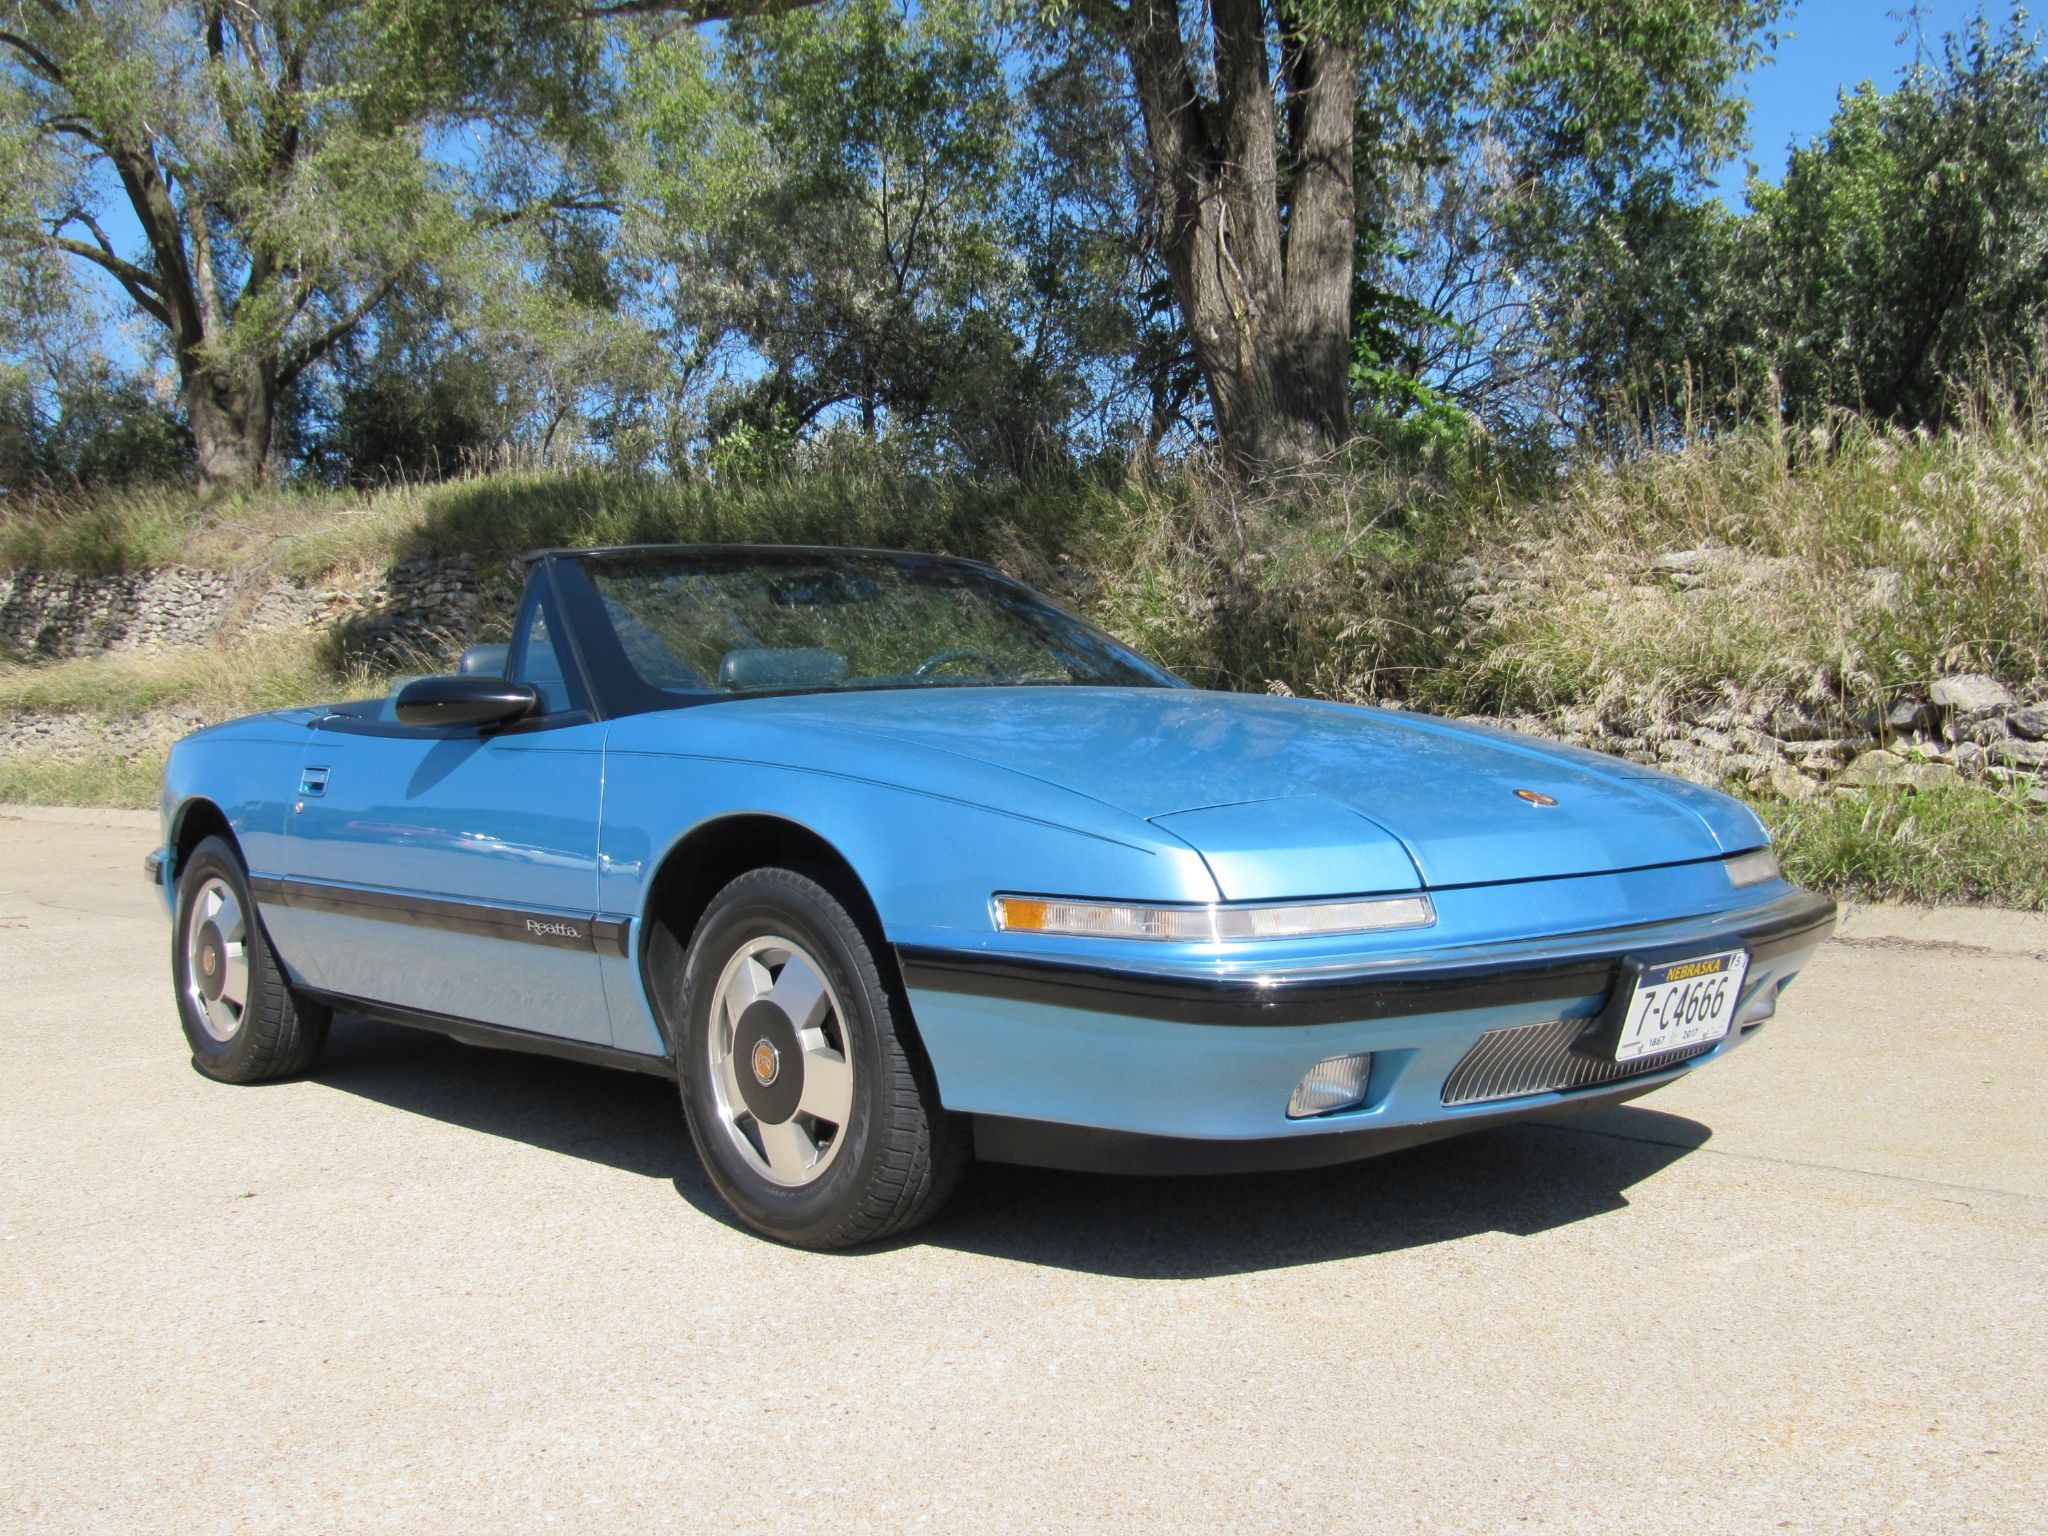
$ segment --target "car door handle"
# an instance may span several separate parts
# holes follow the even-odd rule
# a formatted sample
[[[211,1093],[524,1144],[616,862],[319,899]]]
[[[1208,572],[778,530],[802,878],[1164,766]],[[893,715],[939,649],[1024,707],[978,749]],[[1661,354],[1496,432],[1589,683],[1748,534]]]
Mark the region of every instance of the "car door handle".
[[[329,768],[325,766],[303,767],[299,789],[300,794],[307,796],[319,796],[324,794],[328,784]]]

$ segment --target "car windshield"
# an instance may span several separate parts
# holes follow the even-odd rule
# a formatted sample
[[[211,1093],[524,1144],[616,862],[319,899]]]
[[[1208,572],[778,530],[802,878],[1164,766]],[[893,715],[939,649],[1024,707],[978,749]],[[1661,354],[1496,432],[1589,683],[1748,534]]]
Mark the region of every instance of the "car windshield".
[[[665,696],[989,685],[1176,686],[1175,680],[1099,631],[1055,608],[1025,587],[979,566],[926,556],[802,550],[678,550],[565,562],[567,582],[608,656],[592,659],[597,674],[630,671],[635,700],[618,699],[623,707],[656,707],[649,693]]]

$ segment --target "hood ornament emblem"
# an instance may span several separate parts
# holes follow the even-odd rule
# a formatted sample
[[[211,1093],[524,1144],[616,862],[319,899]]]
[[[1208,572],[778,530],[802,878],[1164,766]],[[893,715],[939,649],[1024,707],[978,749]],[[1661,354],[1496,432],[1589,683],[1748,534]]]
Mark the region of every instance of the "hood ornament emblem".
[[[1518,788],[1513,792],[1517,797],[1532,805],[1542,807],[1553,807],[1559,803],[1555,798],[1542,792],[1525,788]]]

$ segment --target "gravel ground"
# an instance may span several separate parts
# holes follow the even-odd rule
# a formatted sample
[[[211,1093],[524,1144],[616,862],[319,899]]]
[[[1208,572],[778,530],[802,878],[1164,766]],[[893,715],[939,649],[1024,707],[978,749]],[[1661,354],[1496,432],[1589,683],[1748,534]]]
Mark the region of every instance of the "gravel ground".
[[[707,1188],[665,1085],[345,1020],[313,1080],[250,1090],[211,1085],[188,1067],[166,987],[167,924],[139,877],[145,818],[0,812],[0,1026],[15,1057],[0,1098],[0,1524],[19,1532],[820,1530],[2025,1532],[2048,1530],[2048,1132],[2039,1085],[2048,1077],[2048,919],[1989,913],[1858,912],[1752,1045],[1646,1101],[1553,1126],[1503,1130],[1314,1175],[1153,1183],[987,1168],[939,1225],[884,1251],[828,1258],[779,1249],[734,1229]]]

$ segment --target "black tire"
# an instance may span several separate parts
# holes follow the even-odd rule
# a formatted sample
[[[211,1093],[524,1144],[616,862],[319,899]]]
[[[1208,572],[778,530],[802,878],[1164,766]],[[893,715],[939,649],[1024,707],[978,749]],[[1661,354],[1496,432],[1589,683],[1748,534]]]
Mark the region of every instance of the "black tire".
[[[685,961],[680,1002],[679,1083],[691,1135],[714,1187],[742,1220],[759,1232],[795,1246],[822,1250],[848,1247],[905,1231],[932,1216],[953,1192],[972,1159],[967,1122],[943,1109],[902,999],[886,982],[868,937],[843,903],[814,878],[787,868],[766,868],[741,875],[715,896],[695,929]],[[771,936],[789,939],[815,958],[839,1005],[835,1015],[840,1047],[852,1069],[851,1112],[830,1162],[808,1184],[786,1188],[752,1165],[737,1141],[746,1135],[720,1109],[711,1049],[715,994],[727,966],[752,942]]]
[[[310,1069],[324,1043],[332,1017],[329,1008],[296,998],[264,932],[237,850],[222,838],[210,837],[198,844],[179,869],[172,937],[172,969],[177,1006],[196,1070],[209,1077],[228,1083],[253,1084],[301,1074]],[[246,965],[245,997],[231,1031],[208,1021],[204,975],[195,982],[192,935],[196,925],[201,930],[200,969],[225,968],[222,943],[209,943],[204,932],[207,919],[199,910],[203,897],[223,886],[232,894],[241,915],[239,957]]]

